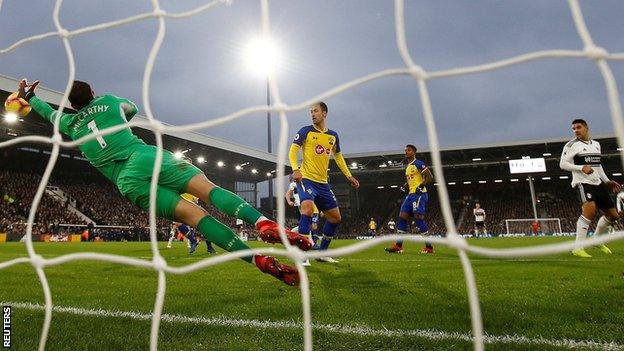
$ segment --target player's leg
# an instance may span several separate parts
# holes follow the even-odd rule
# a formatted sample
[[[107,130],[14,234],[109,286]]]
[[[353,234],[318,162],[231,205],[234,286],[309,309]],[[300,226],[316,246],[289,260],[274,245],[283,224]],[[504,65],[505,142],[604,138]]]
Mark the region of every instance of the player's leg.
[[[315,206],[314,202],[317,195],[317,190],[314,182],[306,179],[303,179],[296,183],[297,189],[297,193],[299,194],[300,202],[299,210],[300,216],[298,226],[298,233],[307,236],[311,233],[311,228]]]
[[[244,250],[249,248],[229,228],[207,214],[205,210],[190,202],[184,201],[179,194],[183,188],[197,172],[202,173],[197,168],[185,162],[181,163],[169,152],[164,152],[161,173],[156,195],[156,208],[157,216],[171,220],[183,222],[196,228],[207,239],[228,251]],[[116,183],[121,193],[138,206],[144,209],[149,209],[150,191],[150,183],[156,151],[154,147],[145,147],[139,151],[135,151],[116,178]],[[298,284],[299,279],[297,271],[291,267],[279,264],[273,257],[265,256],[246,256],[244,260],[255,263],[262,272],[268,273],[290,285]]]
[[[414,194],[408,194],[405,198],[400,208],[399,217],[397,221],[397,234],[403,234],[409,232],[409,225],[413,211],[412,203],[414,199]],[[399,239],[393,246],[389,248],[385,248],[385,251],[392,253],[403,253],[403,241]]]
[[[332,240],[336,235],[336,231],[341,221],[341,215],[336,198],[329,184],[318,183],[309,181],[310,186],[316,194],[314,204],[317,206],[318,210],[323,212],[326,220],[322,230],[322,239],[318,250],[327,250]],[[337,261],[331,258],[327,258],[321,261],[336,263]]]
[[[248,223],[254,225],[260,233],[261,240],[271,243],[280,243],[278,224],[264,216],[256,209],[237,195],[212,183],[203,173],[199,173],[192,176],[186,185],[184,191],[189,193],[199,198],[204,202],[213,204],[217,209],[226,214],[243,220]],[[296,233],[286,230],[287,237],[290,243],[305,251],[310,249],[312,245],[310,241],[305,237]]]
[[[173,226],[170,230],[170,236],[168,240],[167,246],[165,247],[170,248],[172,247],[172,243],[175,237],[176,233],[176,231],[174,227]]]
[[[172,192],[168,194],[164,193],[162,199],[159,193],[158,203],[165,209],[162,213],[169,216],[172,206],[175,219],[181,222],[186,223],[196,228],[206,240],[214,243],[218,246],[229,252],[249,249],[249,247],[228,227],[211,216],[202,208],[190,202],[182,200],[179,196],[176,204],[175,193]],[[254,263],[262,272],[270,274],[289,285],[294,285],[298,284],[299,280],[298,272],[292,267],[281,264],[274,258],[269,256],[253,255],[241,258],[250,263]]]
[[[330,209],[322,209],[326,220],[322,230],[323,234],[321,242],[319,246],[319,250],[327,250],[332,240],[336,235],[336,230],[341,221],[341,215],[338,206]],[[322,257],[317,259],[317,261],[332,263],[337,263],[338,261],[330,257]]]
[[[583,201],[582,208],[582,215],[578,218],[576,228],[576,241],[577,247],[572,252],[573,255],[580,257],[587,258],[591,257],[582,246],[583,241],[586,239],[588,230],[592,220],[595,216],[597,209],[593,194],[589,191],[590,197],[587,196],[589,190],[587,186],[579,183],[578,187],[580,192],[581,200]]]
[[[614,203],[609,193],[611,191],[605,186],[601,186],[595,202],[598,208],[602,210],[603,214],[598,221],[595,232],[595,236],[607,234],[611,230],[618,219],[619,216]],[[602,244],[597,246],[601,251],[607,254],[612,254],[611,250],[606,245]]]
[[[319,238],[318,233],[318,227],[320,215],[320,214],[317,209],[316,211],[312,216],[312,222],[310,232],[311,230],[311,238],[315,247],[317,244],[317,242]]]

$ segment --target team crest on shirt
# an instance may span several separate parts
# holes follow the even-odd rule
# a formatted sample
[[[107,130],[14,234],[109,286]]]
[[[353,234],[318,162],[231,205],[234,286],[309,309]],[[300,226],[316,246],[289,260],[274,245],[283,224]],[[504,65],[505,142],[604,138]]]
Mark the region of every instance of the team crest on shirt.
[[[330,145],[334,145],[335,140],[333,139],[335,138],[329,138],[329,143]]]
[[[315,152],[320,155],[322,154],[326,151],[324,147],[321,145],[317,145],[315,148]]]

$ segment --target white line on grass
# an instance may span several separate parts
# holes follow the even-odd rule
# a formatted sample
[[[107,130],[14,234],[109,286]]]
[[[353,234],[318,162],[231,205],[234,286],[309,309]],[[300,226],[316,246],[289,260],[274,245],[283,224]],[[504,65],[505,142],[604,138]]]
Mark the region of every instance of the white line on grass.
[[[624,258],[615,257],[603,258],[582,259],[571,258],[539,258],[508,258],[507,259],[501,258],[471,258],[471,261],[480,261],[499,262],[503,261],[508,262],[569,262],[573,263],[574,261],[584,264],[594,262],[615,262],[624,261]],[[423,262],[428,261],[424,258],[418,259],[407,259],[403,257],[394,259],[387,258],[375,259],[342,258],[338,257],[339,261],[350,262]],[[459,257],[444,257],[436,256],[434,261],[459,261]]]
[[[393,329],[377,329],[366,326],[355,326],[332,324],[322,324],[314,323],[313,328],[321,331],[342,334],[366,336],[403,337],[409,336],[435,340],[443,340],[450,339],[471,342],[473,337],[468,333],[439,331],[434,329],[415,329],[409,330]],[[611,351],[619,351],[624,350],[624,346],[618,344],[614,342],[606,343],[587,340],[581,341],[566,339],[549,339],[542,337],[527,337],[519,335],[491,335],[485,334],[484,342],[490,344],[502,343],[507,344],[521,344],[544,345],[574,349],[580,348]],[[178,315],[162,314],[162,321],[172,323],[185,323],[232,327],[247,327],[265,329],[289,329],[302,328],[302,323],[291,321],[282,321],[235,319],[228,318],[223,316],[210,318],[202,317],[193,317]],[[152,318],[152,314],[130,311],[115,311],[100,309],[86,309],[75,307],[53,306],[53,312],[87,316],[125,318],[148,321]],[[8,305],[18,309],[22,309],[40,311],[44,310],[44,306],[39,304],[15,302],[0,302],[0,305]]]

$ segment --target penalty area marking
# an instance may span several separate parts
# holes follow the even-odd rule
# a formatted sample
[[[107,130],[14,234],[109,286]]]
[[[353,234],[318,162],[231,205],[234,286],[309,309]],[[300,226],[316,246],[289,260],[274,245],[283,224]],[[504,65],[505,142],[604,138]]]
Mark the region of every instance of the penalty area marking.
[[[463,332],[449,332],[432,329],[413,329],[409,330],[395,329],[385,329],[374,328],[363,325],[346,325],[313,323],[313,329],[338,334],[365,336],[402,337],[418,337],[431,340],[457,340],[472,342],[471,334]],[[499,344],[545,345],[573,349],[588,349],[612,351],[624,350],[624,346],[613,342],[598,342],[589,340],[551,339],[540,337],[529,337],[518,335],[490,335],[486,334],[483,341],[487,344]],[[236,319],[224,317],[192,317],[180,315],[162,314],[161,321],[169,323],[185,323],[218,326],[235,327],[244,327],[266,329],[289,329],[302,328],[302,323],[293,321],[280,321]],[[150,321],[152,317],[151,313],[97,309],[88,309],[73,307],[53,306],[53,312],[73,315],[118,318],[128,318],[136,320]],[[9,305],[15,308],[36,311],[44,311],[45,307],[39,304],[16,302],[0,302],[0,305]]]

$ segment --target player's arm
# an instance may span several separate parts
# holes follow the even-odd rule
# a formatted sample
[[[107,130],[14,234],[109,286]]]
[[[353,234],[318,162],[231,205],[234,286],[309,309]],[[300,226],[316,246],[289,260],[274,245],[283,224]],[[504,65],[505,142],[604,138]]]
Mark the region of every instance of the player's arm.
[[[423,161],[417,160],[415,165],[419,171],[420,171],[423,178],[423,179],[422,183],[418,186],[419,190],[420,190],[429,184],[433,183],[433,176],[431,172],[428,167],[427,168]]]
[[[67,120],[66,117],[72,114],[60,113],[54,109],[48,103],[34,95],[29,102],[32,108],[41,116],[46,120],[53,124],[54,124],[58,115],[60,119],[60,131],[65,134],[68,134],[68,130],[67,126],[63,121]]]
[[[135,103],[130,100],[124,98],[120,98],[118,97],[119,102],[121,111],[123,112],[125,116],[127,121],[129,121],[137,114],[138,110],[138,108]]]
[[[342,153],[338,152],[334,154],[334,158],[336,163],[341,171],[355,189],[359,188],[359,181],[354,177],[352,175],[350,171],[342,154]]]
[[[36,112],[46,120],[53,124],[55,120],[56,116],[60,116],[61,120],[60,127],[60,131],[68,135],[67,126],[62,123],[64,119],[63,117],[68,114],[59,113],[46,102],[35,95],[35,91],[39,83],[38,79],[29,86],[26,79],[22,79],[19,84],[18,90],[19,96],[26,100]]]
[[[618,183],[609,179],[604,170],[602,167],[598,167],[596,171],[600,178],[603,183],[604,183],[615,193],[619,192],[621,189],[621,185]]]
[[[298,164],[297,158],[300,148],[301,150],[301,145],[300,145],[296,143],[292,143],[289,152],[289,157],[290,165],[293,171],[293,173],[297,171],[301,172],[300,171],[300,168]]]
[[[286,192],[285,196],[286,202],[287,202],[289,206],[294,206],[294,202],[291,199],[293,195],[294,191],[294,190],[291,186],[287,192]]]
[[[575,165],[573,161],[575,155],[570,147],[566,144],[563,149],[559,164],[561,169],[572,172],[575,171],[581,171],[587,174],[591,174],[593,171],[591,167],[586,165],[584,166],[579,165]]]

